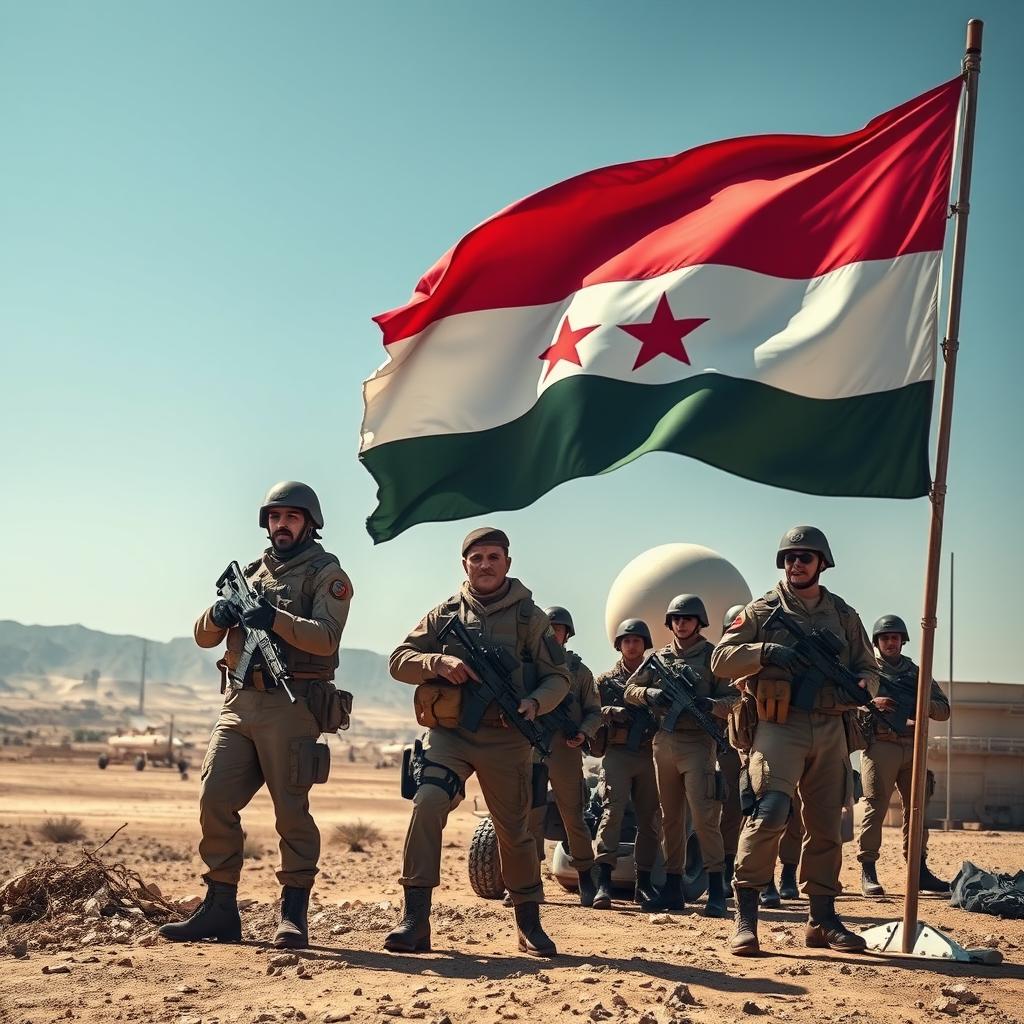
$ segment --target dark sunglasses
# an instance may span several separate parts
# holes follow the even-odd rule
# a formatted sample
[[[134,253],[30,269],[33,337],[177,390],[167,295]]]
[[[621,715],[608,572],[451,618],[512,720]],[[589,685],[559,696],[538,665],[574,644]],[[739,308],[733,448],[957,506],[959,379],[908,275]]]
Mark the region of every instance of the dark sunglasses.
[[[809,551],[792,551],[784,553],[784,564],[791,564],[794,562],[798,562],[804,565],[808,565],[817,557],[816,553]]]

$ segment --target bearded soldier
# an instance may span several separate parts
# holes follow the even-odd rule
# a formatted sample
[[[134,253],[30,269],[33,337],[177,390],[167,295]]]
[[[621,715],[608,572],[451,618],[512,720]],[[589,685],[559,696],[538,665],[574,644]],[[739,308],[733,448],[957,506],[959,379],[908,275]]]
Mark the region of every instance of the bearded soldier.
[[[861,757],[866,808],[860,830],[858,859],[861,865],[863,894],[870,896],[883,896],[884,890],[877,878],[876,865],[881,843],[883,821],[895,787],[899,791],[903,813],[903,858],[907,858],[912,782],[914,734],[913,716],[918,684],[918,666],[900,652],[910,638],[904,621],[896,615],[885,615],[878,619],[872,631],[872,640],[879,653],[878,664],[881,675],[880,698],[886,699],[886,717],[895,729],[871,719],[864,723],[871,738]],[[920,889],[927,892],[950,893],[950,884],[934,875],[926,864],[928,829],[924,827],[920,873]],[[936,682],[931,680],[929,719],[942,722],[950,718],[950,704]],[[928,771],[928,797],[934,785],[934,776]]]
[[[681,911],[685,905],[682,883],[686,852],[686,808],[689,808],[708,874],[708,893],[704,915],[717,918],[727,915],[724,882],[724,846],[720,829],[722,802],[716,788],[715,741],[689,714],[681,714],[672,733],[661,727],[654,738],[654,756],[663,821],[666,882],[655,907],[662,910]],[[666,611],[665,624],[673,633],[673,641],[657,653],[670,672],[676,664],[688,666],[696,676],[695,702],[707,713],[724,720],[740,695],[726,680],[715,678],[711,670],[712,646],[700,632],[709,625],[704,603],[697,595],[685,594],[673,598]],[[656,715],[664,716],[668,706],[653,669],[645,662],[628,681],[625,693],[627,703],[651,708]]]
[[[736,680],[756,676],[758,719],[748,759],[745,809],[748,813],[740,838],[735,875],[737,902],[736,929],[730,946],[735,955],[754,955],[760,949],[757,936],[758,894],[772,878],[781,838],[790,816],[793,797],[799,784],[806,832],[800,866],[801,887],[811,906],[804,940],[809,947],[829,947],[844,952],[864,950],[864,939],[846,929],[835,910],[842,856],[841,815],[853,784],[844,714],[858,705],[843,697],[833,679],[828,679],[812,694],[811,710],[801,710],[792,703],[801,697],[801,686],[812,687],[792,632],[769,618],[778,608],[803,630],[828,631],[838,648],[837,663],[859,676],[859,684],[875,694],[878,684],[877,669],[861,619],[847,603],[818,584],[821,573],[835,564],[823,532],[812,526],[797,526],[785,534],[777,550],[777,567],[785,569],[785,578],[764,596],[748,604],[722,637],[711,658],[715,673]]]
[[[515,667],[509,671],[519,714],[531,722],[559,705],[570,689],[564,649],[552,633],[547,617],[533,602],[530,591],[518,580],[510,577],[509,539],[502,530],[486,527],[471,531],[462,544],[462,564],[467,578],[458,593],[430,611],[391,655],[389,665],[393,678],[417,686],[418,721],[431,726],[416,768],[418,782],[405,843],[401,883],[405,891],[403,918],[385,940],[386,950],[411,953],[430,950],[430,914],[432,889],[439,885],[442,835],[450,810],[462,800],[466,778],[476,773],[497,834],[503,879],[514,905],[519,950],[536,956],[555,956],[555,945],[541,927],[538,903],[543,894],[536,846],[528,827],[532,771],[530,742],[503,720],[497,704],[491,701],[473,730],[464,726],[467,696],[459,689],[479,682],[479,675],[437,635],[454,615],[479,638],[502,649]]]
[[[317,542],[324,522],[316,492],[303,483],[288,481],[272,486],[259,510],[259,525],[267,531],[271,543],[260,558],[244,567],[243,574],[260,596],[254,606],[241,613],[230,600],[218,600],[195,621],[194,636],[198,646],[211,649],[227,639],[226,655],[219,664],[224,682],[237,666],[248,628],[271,631],[280,640],[295,702],[291,703],[283,686],[276,686],[256,657],[242,681],[232,679],[203,764],[200,803],[201,840],[198,851],[207,868],[205,901],[186,922],[166,924],[159,931],[163,938],[186,941],[208,938],[239,942],[241,935],[236,896],[243,859],[244,840],[239,814],[265,782],[272,798],[280,840],[281,868],[277,873],[282,889],[280,923],[273,941],[278,948],[303,948],[308,944],[307,915],[309,894],[318,870],[321,837],[309,810],[308,794],[313,782],[304,769],[321,731],[336,731],[339,724],[324,721],[323,708],[339,695],[329,683],[339,663],[338,650],[352,598],[352,584],[337,559]]]
[[[653,644],[648,625],[642,619],[625,619],[617,628],[614,646],[621,656],[615,666],[598,677],[596,682],[602,706],[602,715],[608,727],[608,746],[603,758],[604,805],[597,835],[598,886],[593,905],[595,909],[610,909],[612,905],[612,876],[619,853],[622,824],[628,805],[632,800],[637,829],[634,850],[636,877],[634,900],[643,909],[649,909],[658,895],[651,878],[661,834],[661,817],[651,742],[657,727],[655,719],[643,709],[626,706],[624,693],[627,680],[642,663],[644,654]]]
[[[570,737],[556,731],[550,737],[551,755],[547,762],[550,783],[567,838],[567,846],[572,866],[578,873],[580,904],[585,907],[592,907],[595,891],[592,870],[595,862],[592,839],[584,818],[584,804],[587,790],[582,767],[582,744],[593,738],[602,724],[601,706],[592,673],[577,654],[567,650],[565,654],[571,689],[562,705],[571,719],[578,724],[578,731]],[[563,647],[575,633],[571,615],[563,606],[552,606],[545,611],[556,639]],[[531,811],[530,824],[540,859],[544,859],[544,822],[547,807],[545,803]]]

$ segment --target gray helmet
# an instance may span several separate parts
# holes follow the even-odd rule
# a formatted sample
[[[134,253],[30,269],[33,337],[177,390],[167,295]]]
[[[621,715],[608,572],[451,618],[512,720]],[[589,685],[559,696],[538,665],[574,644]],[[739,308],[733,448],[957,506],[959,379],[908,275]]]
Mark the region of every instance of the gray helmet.
[[[566,627],[568,631],[567,636],[567,640],[575,635],[573,621],[571,615],[567,609],[561,606],[552,606],[544,610],[551,625],[561,625]]]
[[[904,642],[909,642],[909,634],[904,620],[898,616],[890,614],[881,616],[875,623],[872,632],[872,643],[876,644],[878,635],[886,633],[899,633]]]
[[[726,612],[723,619],[723,631],[728,630],[730,626],[739,614],[744,611],[746,605],[738,604],[729,608]]]
[[[271,508],[288,507],[297,508],[307,512],[317,529],[323,528],[324,522],[318,497],[309,485],[296,481],[281,481],[270,488],[259,511],[259,525],[263,528],[267,527],[268,513]]]
[[[824,560],[824,568],[830,568],[835,566],[828,542],[823,532],[817,527],[806,525],[799,525],[792,528],[784,535],[779,543],[777,554],[777,568],[782,568],[784,564],[784,556],[787,551],[805,550],[817,552]]]
[[[709,623],[705,607],[700,597],[690,594],[681,594],[673,598],[666,611],[665,626],[671,629],[671,618],[681,616],[697,617],[701,627],[707,627]]]
[[[648,625],[642,619],[631,618],[622,621],[617,628],[614,643],[615,650],[621,650],[621,640],[627,636],[639,636],[644,639],[644,651],[654,647],[653,642]]]

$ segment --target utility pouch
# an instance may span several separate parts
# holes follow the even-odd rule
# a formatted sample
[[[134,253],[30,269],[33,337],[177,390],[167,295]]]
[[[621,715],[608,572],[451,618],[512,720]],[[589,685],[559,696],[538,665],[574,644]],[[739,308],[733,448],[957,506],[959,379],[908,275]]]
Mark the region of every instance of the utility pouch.
[[[593,737],[589,738],[584,746],[589,755],[598,758],[603,757],[607,749],[609,742],[609,726],[602,724],[598,729]]]
[[[341,730],[346,730],[350,727],[353,695],[347,691],[340,690],[329,680],[312,680],[309,684],[307,697],[308,705],[322,733],[335,733]]]
[[[723,803],[729,798],[729,793],[727,781],[722,771],[716,770],[713,774],[709,776],[710,786],[710,798],[717,802]]]
[[[330,750],[327,744],[308,738],[301,738],[290,741],[290,785],[298,789],[307,790],[313,785],[325,783],[328,779],[330,768]]]
[[[420,684],[416,689],[414,695],[415,718],[420,725],[429,728],[439,727],[456,728],[460,723],[460,716],[462,709],[462,687],[450,683],[437,681]]]
[[[756,687],[756,696],[757,712],[760,719],[777,724],[784,724],[788,719],[792,690],[792,684],[789,678],[781,678],[769,668],[762,671],[757,678]]]
[[[403,752],[401,779],[401,795],[406,799],[414,799],[417,791],[421,786],[432,785],[442,789],[447,795],[454,809],[465,797],[464,785],[456,772],[443,765],[428,759],[424,751],[422,741],[417,738],[411,748],[406,748]]]
[[[756,808],[757,802],[757,797],[750,778],[748,767],[744,765],[741,769],[739,777],[739,786],[740,808],[744,816],[750,816]]]
[[[843,722],[848,750],[851,753],[868,749],[868,736],[865,730],[865,724],[860,714],[855,711],[847,711],[842,714]]]
[[[746,689],[741,695],[741,699],[730,707],[728,718],[728,736],[729,744],[735,749],[744,753],[749,752],[752,746],[758,715],[756,698]]]
[[[542,763],[534,763],[532,767],[531,792],[531,809],[543,807],[547,802],[547,794],[549,773],[547,764]]]
[[[413,748],[407,747],[403,750],[400,781],[400,794],[404,799],[411,800],[416,796],[417,785],[413,771]]]

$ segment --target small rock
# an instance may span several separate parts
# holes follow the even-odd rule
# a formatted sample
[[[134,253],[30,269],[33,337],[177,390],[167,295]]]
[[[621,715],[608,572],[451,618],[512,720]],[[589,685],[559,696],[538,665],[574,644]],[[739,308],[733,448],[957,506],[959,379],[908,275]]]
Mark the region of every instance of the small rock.
[[[696,1005],[696,1000],[686,984],[680,983],[675,988],[668,999],[669,1005]]]
[[[658,1024],[656,1016],[652,1013],[646,1010],[638,1019],[637,1024]]]
[[[297,965],[300,959],[294,954],[282,954],[272,957],[268,962],[269,966],[274,967],[284,967]]]
[[[181,1002],[181,996],[177,994],[168,994],[163,997],[163,1001],[167,1003],[177,1003]]]
[[[134,967],[134,962],[130,956],[123,956],[114,961],[115,966],[130,968]]]
[[[336,1013],[328,1013],[324,1018],[325,1024],[338,1024],[351,1020],[351,1014],[347,1013],[340,1012]]]
[[[52,967],[45,965],[41,968],[44,975],[69,974],[71,969],[66,965],[56,965]]]
[[[182,984],[177,987],[177,992],[184,994],[195,994],[198,990],[194,987],[190,986],[186,984]]]
[[[596,1021],[603,1021],[612,1017],[613,1013],[605,1007],[599,1002],[591,1009],[588,1015],[591,1020]]]
[[[380,1009],[380,1012],[390,1016],[397,1017],[403,1016],[401,1007],[395,1006],[387,1006]]]
[[[412,1008],[417,1009],[429,1009],[431,1005],[430,1000],[417,1000],[412,1004]]]
[[[671,915],[667,913],[659,913],[657,914],[653,914],[648,917],[651,924],[668,924],[672,923],[673,919]]]
[[[364,993],[361,987],[357,987],[357,988],[353,990],[353,995],[356,996],[360,996]]]
[[[948,985],[941,985],[940,991],[942,995],[956,999],[960,1003],[966,1005],[974,1005],[980,1003],[980,997],[973,991],[963,984],[958,984]]]
[[[619,993],[615,993],[613,996],[611,1001],[613,1006],[620,1008],[627,1008],[629,1005],[628,1001]]]
[[[451,1018],[446,1014],[444,1014],[435,1021],[434,1024],[453,1024]]]
[[[101,915],[101,910],[99,902],[94,896],[87,900],[83,906],[83,916],[87,918],[99,918]]]
[[[932,1004],[932,1009],[938,1012],[954,1016],[959,1014],[959,1002],[954,998],[948,997],[944,997],[935,1000]]]
[[[176,1024],[203,1024],[202,1018],[195,1016],[183,1016],[178,1018]]]
[[[742,1012],[751,1015],[764,1015],[768,1013],[768,1009],[752,1000],[748,1000],[743,1003]]]

